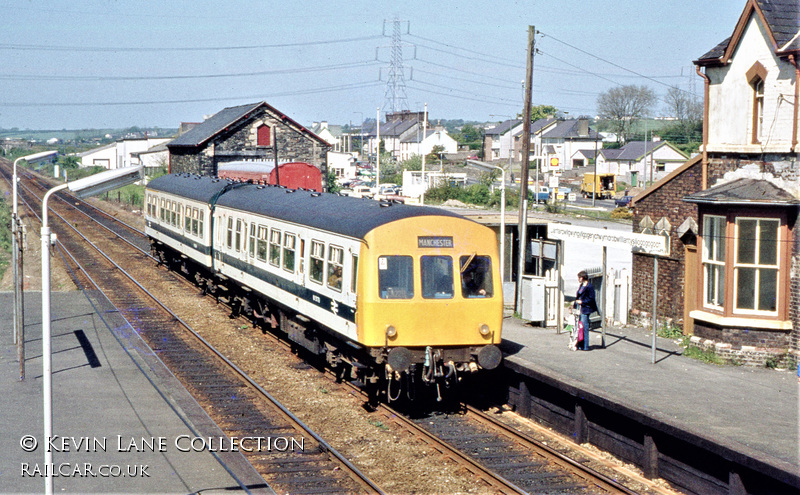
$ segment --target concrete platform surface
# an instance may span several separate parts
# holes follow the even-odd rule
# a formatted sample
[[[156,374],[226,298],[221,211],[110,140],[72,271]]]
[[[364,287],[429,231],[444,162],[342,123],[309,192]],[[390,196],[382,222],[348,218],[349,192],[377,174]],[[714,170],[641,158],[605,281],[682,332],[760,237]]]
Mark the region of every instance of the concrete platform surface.
[[[645,415],[755,457],[792,472],[799,472],[800,445],[798,431],[798,393],[800,382],[796,370],[783,371],[739,366],[718,366],[682,356],[683,349],[672,339],[657,338],[656,364],[652,364],[652,331],[639,327],[610,328],[606,330],[605,349],[599,331],[591,331],[590,351],[572,351],[568,349],[569,337],[567,333],[557,334],[555,329],[540,328],[508,316],[504,321],[503,336],[506,365],[514,369],[529,369],[595,395],[626,406]]]
[[[223,435],[177,381],[157,360],[121,316],[95,295],[78,292],[52,294],[53,433],[57,438],[53,443],[54,493],[201,493],[272,492],[240,454],[214,452],[195,439]],[[0,493],[43,493],[45,488],[41,340],[41,293],[25,293],[25,381],[20,381],[16,347],[13,343],[13,293],[0,293],[0,407],[2,414],[0,433],[4,452],[0,459]]]

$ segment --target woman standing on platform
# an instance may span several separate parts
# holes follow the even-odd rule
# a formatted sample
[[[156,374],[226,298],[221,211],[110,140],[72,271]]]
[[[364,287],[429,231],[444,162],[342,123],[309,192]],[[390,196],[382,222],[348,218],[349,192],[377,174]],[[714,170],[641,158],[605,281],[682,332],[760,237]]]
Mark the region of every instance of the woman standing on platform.
[[[579,286],[576,296],[575,307],[580,309],[580,318],[583,328],[583,343],[582,350],[589,351],[589,315],[593,312],[598,311],[594,288],[588,279],[588,274],[584,271],[578,272]]]

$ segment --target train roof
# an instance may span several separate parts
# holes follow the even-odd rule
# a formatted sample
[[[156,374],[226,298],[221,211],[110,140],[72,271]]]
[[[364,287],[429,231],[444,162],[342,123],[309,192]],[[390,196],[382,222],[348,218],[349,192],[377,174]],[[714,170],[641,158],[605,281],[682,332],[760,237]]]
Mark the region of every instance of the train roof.
[[[391,202],[381,202],[370,199],[348,197],[335,194],[289,189],[276,186],[260,186],[252,184],[230,182],[226,180],[184,174],[163,176],[152,180],[147,187],[198,201],[211,202],[216,195],[218,205],[269,217],[355,238],[362,239],[375,228],[401,219],[424,216],[438,216],[464,218],[460,215],[438,208],[409,205]],[[228,185],[231,189],[223,192]]]

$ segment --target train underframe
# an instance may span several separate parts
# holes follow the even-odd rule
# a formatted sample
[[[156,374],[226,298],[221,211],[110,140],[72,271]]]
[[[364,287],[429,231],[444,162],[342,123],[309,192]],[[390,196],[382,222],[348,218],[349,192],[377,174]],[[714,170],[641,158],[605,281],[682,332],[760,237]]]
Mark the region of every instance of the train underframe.
[[[271,331],[288,340],[296,353],[302,349],[311,355],[311,359],[322,362],[334,372],[339,380],[354,380],[361,383],[368,393],[371,402],[405,400],[414,400],[423,393],[441,401],[446,389],[454,388],[465,376],[471,375],[482,369],[494,369],[499,365],[502,355],[498,347],[493,345],[483,346],[423,347],[414,348],[400,347],[367,347],[348,339],[343,338],[328,328],[290,308],[269,299],[257,292],[217,273],[211,273],[207,268],[159,241],[151,240],[151,253],[166,267],[181,274],[199,287],[204,295],[210,295],[231,309],[231,318],[246,316],[263,332]]]

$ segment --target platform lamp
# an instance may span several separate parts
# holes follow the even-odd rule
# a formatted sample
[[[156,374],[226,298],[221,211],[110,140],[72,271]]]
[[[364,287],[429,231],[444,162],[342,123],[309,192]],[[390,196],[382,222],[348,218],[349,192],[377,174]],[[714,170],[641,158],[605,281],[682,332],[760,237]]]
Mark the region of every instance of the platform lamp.
[[[501,238],[500,243],[500,267],[501,289],[504,282],[505,256],[505,188],[506,184],[505,177],[505,171],[502,167],[475,160],[467,160],[467,166],[487,172],[497,169],[501,171],[501,211],[500,234]]]
[[[20,379],[24,379],[24,357],[21,353],[23,336],[21,337],[24,322],[22,320],[23,309],[22,288],[22,278],[23,274],[19,271],[20,265],[18,238],[18,185],[17,166],[20,161],[24,160],[31,162],[54,156],[58,154],[58,150],[52,150],[19,157],[13,162],[12,203],[12,223],[11,227],[12,237],[12,255],[14,290],[14,312],[13,333],[14,341],[17,345],[20,362]]]
[[[52,436],[52,367],[51,334],[50,277],[50,256],[51,232],[48,223],[48,200],[53,193],[67,189],[80,198],[96,195],[107,191],[112,190],[142,179],[143,164],[104,172],[51,188],[45,195],[42,204],[41,252],[42,268],[42,349],[43,371],[43,407],[44,429],[43,445],[47,446]],[[53,475],[52,470],[48,468],[46,473],[45,482],[46,494],[53,495]],[[48,448],[44,448],[45,466],[53,466],[52,451]]]

